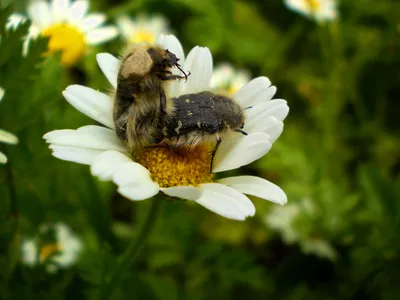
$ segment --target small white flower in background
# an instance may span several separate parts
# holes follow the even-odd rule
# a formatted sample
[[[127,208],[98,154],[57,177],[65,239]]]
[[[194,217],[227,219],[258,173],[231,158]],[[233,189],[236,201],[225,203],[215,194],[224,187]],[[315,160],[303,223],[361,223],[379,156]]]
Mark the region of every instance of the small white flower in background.
[[[249,82],[251,78],[249,73],[244,70],[235,70],[230,64],[224,63],[214,68],[211,80],[211,89],[217,91],[222,91],[227,92],[231,95],[235,94],[239,89]]]
[[[105,14],[99,13],[88,13],[89,9],[89,0],[83,0],[72,1],[68,0],[52,0],[50,3],[44,0],[35,0],[30,2],[27,12],[28,16],[32,23],[29,36],[26,41],[27,45],[31,39],[40,35],[49,37],[48,51],[49,53],[61,51],[61,63],[67,66],[74,64],[79,58],[83,56],[88,45],[97,45],[113,39],[118,35],[118,29],[114,26],[102,26],[106,19]],[[12,16],[12,20],[10,24],[14,24],[24,18],[23,16],[16,14]],[[26,46],[25,51],[28,51]]]
[[[285,193],[276,185],[262,178],[251,176],[241,176],[225,178],[213,182],[213,174],[209,173],[210,161],[210,149],[205,145],[192,150],[182,148],[179,154],[164,148],[145,149],[133,157],[125,143],[117,138],[112,117],[113,100],[110,96],[84,86],[73,85],[66,88],[63,94],[67,101],[77,109],[107,127],[92,125],[82,127],[76,130],[58,130],[47,133],[44,137],[49,144],[54,156],[60,159],[90,165],[92,174],[103,180],[112,180],[117,186],[120,194],[132,200],[142,200],[150,198],[160,192],[171,196],[193,201],[220,215],[231,219],[242,220],[255,214],[255,206],[244,194],[253,195],[283,205],[288,201]],[[213,167],[214,172],[232,170],[248,164],[262,157],[270,150],[273,143],[283,131],[283,122],[289,111],[286,100],[271,100],[277,90],[266,77],[259,77],[249,82],[233,95],[233,99],[245,107],[252,107],[246,110],[247,120],[244,128],[249,135],[233,134],[224,138],[215,156]],[[171,97],[209,90],[212,73],[212,57],[209,49],[197,46],[193,48],[185,59],[181,44],[174,35],[161,35],[156,43],[173,53],[179,58],[184,70],[192,72],[187,81],[173,81],[168,92]],[[97,56],[99,66],[115,89],[120,61],[110,54],[104,53]]]
[[[14,145],[18,143],[19,142],[17,137],[14,135],[4,130],[0,129],[0,142]],[[4,164],[7,163],[7,158],[1,151],[0,153],[0,164]],[[4,89],[0,87],[0,103],[3,98],[5,93]]]
[[[283,207],[274,207],[265,217],[265,222],[268,227],[280,233],[284,242],[288,244],[293,244],[298,243],[302,251],[308,254],[312,254],[332,260],[336,259],[337,255],[335,250],[329,242],[321,238],[313,237],[302,234],[300,223],[301,225],[303,220],[305,223],[318,213],[315,206],[309,198],[305,198],[300,201],[291,203]]]
[[[40,264],[44,264],[48,272],[53,273],[62,268],[67,268],[73,265],[77,260],[82,249],[82,242],[72,231],[68,226],[62,223],[57,223],[55,224],[47,224],[40,227],[36,236],[34,237],[23,239],[21,246],[21,259],[24,264],[32,267]]]
[[[163,17],[159,15],[149,16],[143,15],[139,15],[133,19],[126,16],[123,16],[117,19],[117,24],[119,28],[121,35],[125,42],[129,43],[139,43],[143,42],[154,43],[159,35],[164,34],[169,32],[167,20]]]
[[[285,3],[288,8],[305,16],[314,19],[318,21],[327,21],[336,19],[338,15],[337,6],[336,0],[285,0]]]

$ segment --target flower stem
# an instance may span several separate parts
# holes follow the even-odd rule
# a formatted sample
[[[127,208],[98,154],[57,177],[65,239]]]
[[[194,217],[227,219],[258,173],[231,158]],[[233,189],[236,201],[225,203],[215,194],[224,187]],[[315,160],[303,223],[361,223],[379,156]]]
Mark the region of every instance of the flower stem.
[[[10,202],[9,201],[10,208],[10,212],[9,219],[11,227],[11,237],[9,241],[8,251],[9,257],[7,261],[7,266],[4,272],[5,276],[6,282],[12,278],[13,274],[19,258],[20,237],[19,234],[19,217],[18,204],[17,193],[15,184],[13,171],[11,159],[6,146],[4,152],[9,159],[5,166],[7,185],[9,190],[9,194]]]
[[[103,291],[100,296],[100,298],[106,300],[111,299],[112,294],[114,288],[116,284],[121,278],[123,274],[132,264],[135,261],[144,245],[152,230],[156,221],[160,206],[162,202],[160,199],[152,198],[152,203],[147,216],[141,228],[138,238],[132,242],[128,248],[122,256],[114,273],[105,285]]]
[[[9,189],[10,203],[10,219],[14,221],[15,223],[15,231],[17,231],[18,225],[18,205],[16,189],[15,185],[13,172],[11,159],[9,159],[9,160],[5,166],[6,172],[7,184]],[[6,148],[4,152],[6,156],[10,157],[8,152]]]

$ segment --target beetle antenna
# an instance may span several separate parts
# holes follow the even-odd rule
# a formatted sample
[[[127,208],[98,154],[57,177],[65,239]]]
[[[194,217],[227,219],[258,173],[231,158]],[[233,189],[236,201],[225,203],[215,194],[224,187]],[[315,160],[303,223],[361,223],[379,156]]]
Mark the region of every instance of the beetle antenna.
[[[235,131],[241,133],[242,133],[242,134],[247,136],[249,134],[244,131],[240,129],[236,129]]]
[[[184,74],[185,80],[186,83],[187,81],[187,79],[190,74],[191,74],[190,71],[187,73],[184,71],[183,70],[179,64],[177,62],[176,67]]]

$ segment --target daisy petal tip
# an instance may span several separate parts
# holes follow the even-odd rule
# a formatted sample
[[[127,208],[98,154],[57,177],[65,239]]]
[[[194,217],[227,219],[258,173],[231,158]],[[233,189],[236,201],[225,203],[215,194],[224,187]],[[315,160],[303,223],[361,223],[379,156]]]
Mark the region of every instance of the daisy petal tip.
[[[100,52],[102,53],[97,53],[96,56],[96,60],[98,63],[102,61],[103,60],[111,59],[114,60],[118,60],[115,56],[109,53],[105,52]]]
[[[97,53],[96,56],[96,60],[99,64],[100,59],[101,60],[106,56],[107,56],[108,53],[103,52],[101,53]]]
[[[140,201],[148,199],[154,196],[159,192],[159,188],[157,184],[153,184],[155,185],[146,185],[145,187],[137,188],[127,186],[127,187],[123,186],[119,186],[117,191],[123,196],[130,200],[135,201]]]
[[[275,190],[275,192],[272,198],[268,197],[266,197],[264,198],[272,202],[281,205],[279,206],[283,206],[286,205],[288,201],[287,196],[283,190],[278,187]]]
[[[203,52],[202,53],[209,55],[211,55],[211,52],[209,48],[207,47],[202,47],[198,46],[199,50]]]
[[[182,199],[195,201],[200,198],[204,190],[200,187],[190,186],[175,186],[177,187],[164,188],[160,188],[160,191],[167,195],[171,197],[176,197]]]
[[[288,201],[287,197],[285,193],[282,194],[284,194],[284,198],[283,196],[282,199],[280,203],[278,203],[282,206],[286,205],[288,202]]]
[[[160,37],[164,39],[168,39],[175,40],[179,42],[178,38],[174,35],[172,34],[160,34]]]
[[[111,150],[110,151],[106,151],[96,156],[91,166],[91,174],[97,177],[103,181],[108,181],[112,180],[114,175],[118,170],[119,167],[126,163],[128,163],[132,160],[127,156],[119,151]]]
[[[76,84],[72,84],[72,85],[67,86],[63,91],[62,93],[64,97],[67,93],[68,94],[72,93],[78,90],[76,89],[79,89],[80,85]]]
[[[250,210],[248,216],[249,217],[253,217],[255,215],[256,211],[255,207],[253,204],[253,209]]]
[[[248,216],[243,215],[242,216],[228,217],[230,219],[238,221],[245,221],[247,217]]]
[[[259,76],[250,81],[249,83],[252,83],[259,86],[265,86],[270,87],[272,83],[271,82],[271,81],[268,77],[264,76]]]
[[[43,139],[47,141],[47,140],[49,137],[51,133],[52,132],[49,132],[45,133],[42,137]]]
[[[246,136],[233,148],[229,150],[229,154],[224,157],[220,156],[222,152],[218,151],[216,155],[214,160],[215,164],[213,168],[213,172],[221,172],[230,170],[242,167],[251,163],[259,159],[269,152],[272,147],[272,143],[269,140],[270,138],[268,134],[262,132],[259,132]],[[226,151],[223,145],[219,146]]]

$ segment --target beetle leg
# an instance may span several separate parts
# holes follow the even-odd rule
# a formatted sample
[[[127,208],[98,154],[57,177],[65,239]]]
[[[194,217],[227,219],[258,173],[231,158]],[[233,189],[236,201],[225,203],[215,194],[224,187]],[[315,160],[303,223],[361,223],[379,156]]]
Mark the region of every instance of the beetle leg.
[[[218,135],[216,143],[211,153],[211,158],[210,169],[210,173],[212,173],[213,163],[213,162],[216,152],[218,149],[222,141],[222,140]]]
[[[167,103],[166,103],[167,101],[164,89],[162,88],[161,87],[160,94],[160,109],[162,114],[166,114],[166,107]]]

